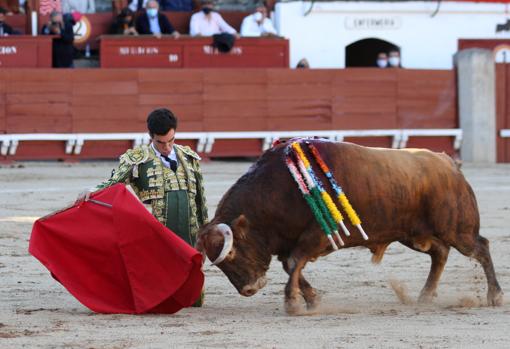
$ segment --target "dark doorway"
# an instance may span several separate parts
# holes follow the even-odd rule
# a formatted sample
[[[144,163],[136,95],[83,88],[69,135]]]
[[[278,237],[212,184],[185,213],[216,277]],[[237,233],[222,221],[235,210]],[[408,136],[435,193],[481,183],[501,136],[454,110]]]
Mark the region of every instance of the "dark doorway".
[[[347,46],[345,50],[346,63],[345,67],[376,67],[377,56],[381,52],[387,53],[392,50],[396,50],[400,52],[400,47],[397,46],[391,43],[380,39],[372,38],[362,39]]]

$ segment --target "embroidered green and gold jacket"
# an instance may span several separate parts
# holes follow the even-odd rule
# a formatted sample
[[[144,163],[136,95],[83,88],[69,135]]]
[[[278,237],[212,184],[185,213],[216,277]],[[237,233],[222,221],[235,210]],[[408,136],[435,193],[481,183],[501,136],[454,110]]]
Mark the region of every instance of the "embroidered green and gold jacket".
[[[207,222],[208,218],[202,175],[199,164],[200,157],[187,146],[173,145],[178,159],[178,167],[175,173],[164,165],[155,153],[151,146],[142,145],[129,150],[120,157],[120,164],[109,179],[97,186],[94,190],[99,190],[118,183],[129,183],[142,202],[151,206],[153,215],[163,224],[175,231],[176,226],[171,224],[170,217],[175,217],[173,210],[178,210],[180,216],[188,215],[182,221],[189,222],[189,231],[185,233],[181,231],[177,235],[191,234],[193,239],[189,243],[193,244],[198,228]],[[182,195],[173,194],[183,194],[186,200],[182,200]],[[186,209],[183,205],[188,205]]]

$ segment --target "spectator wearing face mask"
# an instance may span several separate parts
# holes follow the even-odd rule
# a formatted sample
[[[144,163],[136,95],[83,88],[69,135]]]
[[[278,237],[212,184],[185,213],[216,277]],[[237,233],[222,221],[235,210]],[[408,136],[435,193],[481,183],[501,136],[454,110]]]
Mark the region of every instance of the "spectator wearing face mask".
[[[400,52],[397,50],[390,50],[388,56],[389,56],[388,59],[389,67],[396,68],[401,68],[401,63]]]
[[[234,35],[237,35],[237,31],[227,23],[225,21],[219,13],[214,11],[214,3],[210,0],[203,0],[201,10],[192,15],[190,22],[190,36],[211,36],[217,34],[226,33]]]
[[[261,5],[256,8],[254,13],[244,18],[241,25],[241,36],[255,37],[277,35],[276,30],[273,25],[271,20],[267,16],[267,10],[265,6]]]
[[[162,34],[172,34],[176,38],[178,38],[180,34],[176,31],[166,16],[159,11],[159,3],[155,0],[149,0],[146,5],[145,11],[137,18],[136,23],[136,30],[140,35],[147,34],[151,34],[157,37],[161,37]]]
[[[377,57],[377,59],[376,63],[379,68],[387,68],[388,66],[388,55],[384,52],[380,52]]]

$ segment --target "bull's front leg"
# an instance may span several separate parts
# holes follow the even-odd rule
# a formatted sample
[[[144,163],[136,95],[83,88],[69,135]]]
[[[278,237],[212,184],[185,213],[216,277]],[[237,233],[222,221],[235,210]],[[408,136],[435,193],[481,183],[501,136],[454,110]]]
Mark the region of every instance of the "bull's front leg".
[[[308,310],[312,310],[316,308],[320,303],[320,296],[315,288],[314,289],[304,277],[301,270],[299,274],[299,286],[301,293],[304,298],[306,302],[307,308]],[[294,259],[291,257],[282,260],[282,265],[287,274],[291,275],[290,266],[293,266],[295,263]]]
[[[304,309],[302,300],[304,295],[301,291],[300,286],[300,278],[302,270],[306,264],[308,260],[306,257],[300,257],[292,256],[288,259],[292,262],[288,263],[288,269],[289,279],[286,285],[285,290],[285,308],[286,312],[290,315],[296,315],[302,313]]]

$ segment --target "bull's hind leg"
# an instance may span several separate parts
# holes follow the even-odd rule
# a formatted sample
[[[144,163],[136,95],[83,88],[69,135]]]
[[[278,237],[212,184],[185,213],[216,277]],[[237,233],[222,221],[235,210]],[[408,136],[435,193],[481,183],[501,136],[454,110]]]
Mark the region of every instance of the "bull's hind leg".
[[[317,292],[309,283],[304,277],[300,271],[299,278],[299,287],[302,294],[306,302],[308,310],[312,310],[316,308],[320,303],[320,296]],[[292,259],[287,259],[282,261],[283,267],[287,274],[292,275],[289,267],[289,260],[292,265],[294,263]]]
[[[473,257],[482,265],[487,279],[488,287],[487,299],[490,306],[501,306],[503,302],[503,293],[499,284],[496,278],[495,272],[489,249],[489,241],[485,238],[481,236],[477,236],[474,242],[474,246],[470,244],[465,243],[461,245],[455,246],[461,253],[469,257]]]
[[[443,242],[432,237],[428,237],[426,238],[417,238],[410,241],[400,241],[405,245],[417,251],[429,254],[431,258],[431,268],[426,282],[420,293],[418,300],[421,303],[428,303],[432,301],[433,297],[437,295],[436,291],[438,286],[439,280],[444,270],[445,264],[446,264],[449,252],[449,246]]]

